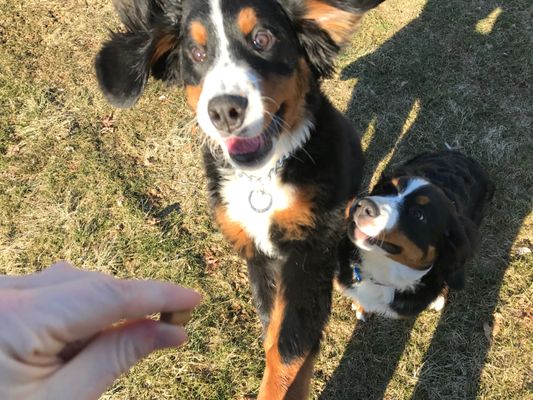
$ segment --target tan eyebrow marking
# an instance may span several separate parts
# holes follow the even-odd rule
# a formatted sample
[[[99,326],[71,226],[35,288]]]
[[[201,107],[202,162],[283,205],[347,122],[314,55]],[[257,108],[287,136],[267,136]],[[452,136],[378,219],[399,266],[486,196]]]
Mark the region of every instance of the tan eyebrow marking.
[[[398,178],[393,178],[391,181],[394,186],[399,189],[399,184],[400,182]]]
[[[245,7],[247,8],[242,9],[239,14],[237,20],[237,25],[245,37],[250,34],[257,24],[258,20],[256,13],[254,9],[250,7]]]
[[[428,196],[425,196],[421,195],[423,196],[418,196],[416,199],[416,203],[420,205],[425,205],[431,202]]]
[[[202,46],[204,46],[207,44],[208,34],[206,29],[204,25],[198,21],[196,20],[192,22],[190,26],[190,30],[191,36],[195,42]]]

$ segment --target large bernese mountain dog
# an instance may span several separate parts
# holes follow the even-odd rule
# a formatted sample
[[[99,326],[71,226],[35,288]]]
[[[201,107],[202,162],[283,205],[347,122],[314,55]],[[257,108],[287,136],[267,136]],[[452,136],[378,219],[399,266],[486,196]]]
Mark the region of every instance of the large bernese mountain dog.
[[[448,288],[461,289],[464,285],[464,266],[477,247],[479,233],[478,228],[486,205],[493,195],[494,187],[487,174],[476,161],[455,150],[421,154],[388,173],[383,174],[369,196],[354,200],[349,208],[348,235],[359,250],[360,264],[355,266],[355,282],[351,281],[353,274],[345,269],[340,281],[344,293],[354,300],[358,317],[364,320],[364,313],[376,313],[395,318],[415,315],[430,306],[438,310],[444,306],[444,295]]]
[[[359,139],[349,121],[333,107],[320,88],[320,80],[332,72],[335,56],[351,36],[358,21],[365,12],[384,0],[118,0],[115,5],[126,30],[114,33],[97,56],[96,69],[99,85],[107,98],[114,106],[127,107],[134,105],[142,93],[150,75],[171,84],[183,84],[189,104],[196,113],[199,125],[210,140],[204,151],[204,162],[213,217],[223,233],[247,263],[254,299],[263,326],[266,366],[258,399],[307,398],[310,380],[322,333],[330,313],[333,279],[339,263],[338,242],[344,231],[342,210],[357,191],[361,180],[363,161]]]

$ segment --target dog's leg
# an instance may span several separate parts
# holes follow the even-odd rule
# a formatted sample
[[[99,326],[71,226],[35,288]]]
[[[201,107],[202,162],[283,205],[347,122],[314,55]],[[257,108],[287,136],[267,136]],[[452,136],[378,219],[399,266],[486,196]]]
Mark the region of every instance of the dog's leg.
[[[305,351],[300,355],[294,355],[282,354],[284,350],[280,350],[280,343],[287,341],[298,341],[296,337],[282,337],[282,326],[285,318],[299,318],[295,315],[291,316],[286,314],[286,307],[278,295],[270,320],[264,345],[266,356],[266,367],[260,389],[258,400],[302,400],[308,398],[309,392],[310,381],[312,377],[315,358],[318,351],[318,344],[315,349]]]
[[[446,298],[444,294],[441,294],[430,304],[428,308],[437,312],[441,311],[444,307],[446,303]]]
[[[354,301],[351,307],[354,312],[355,310],[356,316],[356,318],[361,321],[366,322],[365,311],[363,307],[361,305]]]
[[[273,304],[264,344],[266,356],[266,366],[258,399],[263,400],[276,400],[280,399],[303,400],[308,398],[310,382],[312,377],[315,358],[318,353],[322,333],[330,313],[333,275],[336,259],[322,249],[322,251],[292,254],[281,267],[280,284]]]
[[[266,329],[269,324],[269,315],[272,309],[276,290],[276,280],[275,275],[276,265],[276,261],[267,258],[263,256],[256,256],[253,260],[248,260],[247,265],[249,278],[255,306],[263,328],[263,333],[266,334]]]

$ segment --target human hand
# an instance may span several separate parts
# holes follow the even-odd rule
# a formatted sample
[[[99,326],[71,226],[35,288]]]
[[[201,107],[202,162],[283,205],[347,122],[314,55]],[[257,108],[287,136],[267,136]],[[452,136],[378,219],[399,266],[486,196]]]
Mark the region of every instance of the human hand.
[[[119,280],[103,274],[75,269],[63,261],[38,274],[16,277],[0,276],[0,400],[21,399],[97,399],[119,376],[152,351],[163,348],[180,346],[187,338],[184,328],[144,318],[149,314],[193,309],[200,301],[200,295],[194,291],[171,284],[157,281]],[[76,347],[81,351],[77,354],[73,353]]]

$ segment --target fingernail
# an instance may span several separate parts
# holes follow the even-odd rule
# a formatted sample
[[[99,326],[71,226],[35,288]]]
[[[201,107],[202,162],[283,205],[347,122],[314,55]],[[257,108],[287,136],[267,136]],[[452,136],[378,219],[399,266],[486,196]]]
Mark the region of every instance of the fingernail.
[[[200,303],[202,299],[202,295],[193,289],[187,289],[190,293],[193,300],[198,304]]]
[[[160,348],[177,347],[181,346],[187,339],[187,334],[184,328],[180,326],[176,326],[168,324],[162,323],[158,323],[157,328],[154,344],[156,348]]]

